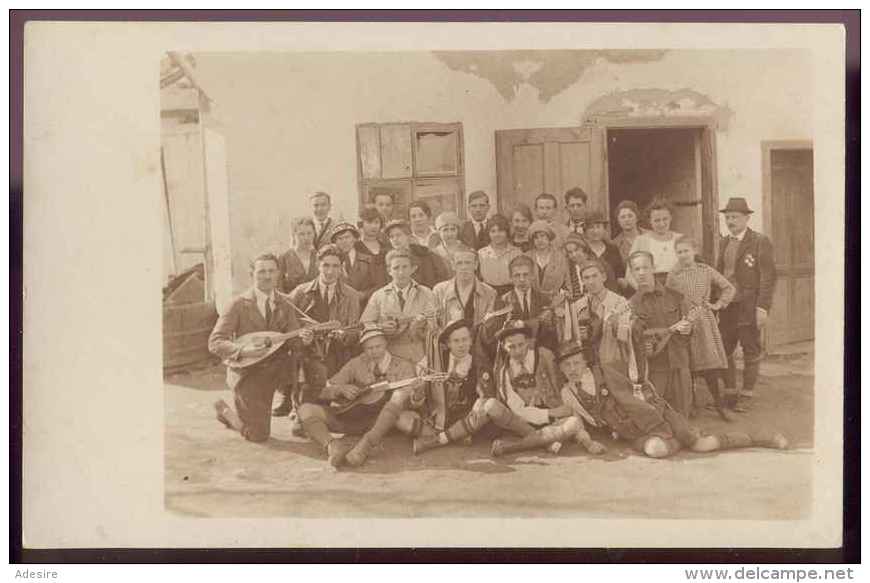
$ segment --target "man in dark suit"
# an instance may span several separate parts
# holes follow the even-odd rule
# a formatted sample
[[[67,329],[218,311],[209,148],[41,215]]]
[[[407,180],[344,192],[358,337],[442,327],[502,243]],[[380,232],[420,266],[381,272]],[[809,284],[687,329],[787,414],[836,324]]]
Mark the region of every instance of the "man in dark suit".
[[[334,226],[330,236],[331,242],[336,245],[342,254],[341,269],[341,277],[343,282],[358,292],[360,303],[360,310],[362,310],[373,292],[386,284],[386,275],[384,267],[371,253],[366,252],[366,246],[358,244],[360,233],[356,226],[348,222],[340,222]]]
[[[259,356],[267,353],[270,347],[243,344],[238,341],[240,337],[251,332],[270,331],[285,333],[301,327],[287,297],[276,291],[279,271],[278,260],[273,254],[263,254],[254,259],[251,265],[252,288],[233,299],[229,306],[220,316],[209,338],[209,350],[222,359],[231,361],[247,356]],[[227,367],[227,384],[234,394],[235,413],[223,399],[214,403],[218,420],[228,427],[239,431],[245,439],[254,442],[266,441],[270,435],[271,409],[274,392],[281,385],[295,378],[295,357],[304,345],[310,345],[313,339],[312,331],[303,331],[298,339],[291,340],[269,357],[258,363],[242,369]]]
[[[731,198],[722,210],[730,235],[723,237],[720,242],[717,268],[737,289],[734,300],[719,313],[719,326],[729,366],[726,382],[726,404],[730,403],[736,411],[747,411],[754,391],[762,355],[760,329],[765,325],[771,305],[776,279],[776,274],[772,244],[769,238],[748,228],[747,224],[752,211],[744,198]],[[736,367],[732,356],[738,342],[742,346],[744,363],[743,384],[738,397],[736,386]]]
[[[459,236],[461,241],[474,250],[478,250],[490,244],[489,235],[485,224],[490,208],[489,198],[486,192],[479,190],[473,192],[468,195],[467,209],[470,218],[464,222],[460,230]]]
[[[334,223],[332,218],[328,215],[331,209],[331,197],[327,192],[318,191],[309,196],[312,210],[312,217],[315,228],[315,236],[313,244],[314,248],[316,249],[329,242],[329,236]]]

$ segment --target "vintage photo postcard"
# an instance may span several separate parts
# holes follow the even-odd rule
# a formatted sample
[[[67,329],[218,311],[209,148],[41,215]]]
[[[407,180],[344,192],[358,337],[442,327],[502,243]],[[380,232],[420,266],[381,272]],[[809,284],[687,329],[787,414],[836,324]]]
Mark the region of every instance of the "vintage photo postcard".
[[[32,23],[25,35],[25,185],[24,534],[30,546],[803,547],[838,547],[842,508],[844,65],[843,30],[835,25],[288,23]]]

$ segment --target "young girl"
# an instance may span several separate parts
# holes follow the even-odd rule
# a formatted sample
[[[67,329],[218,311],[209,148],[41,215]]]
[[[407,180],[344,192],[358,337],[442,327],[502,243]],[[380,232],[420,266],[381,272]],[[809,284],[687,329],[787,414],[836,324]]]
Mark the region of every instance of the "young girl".
[[[667,276],[666,286],[680,292],[691,305],[698,308],[698,314],[693,323],[693,328],[690,340],[691,367],[693,372],[703,376],[714,400],[714,404],[720,416],[727,421],[734,420],[731,412],[724,408],[719,388],[719,379],[724,380],[724,373],[727,366],[727,359],[714,312],[722,309],[728,305],[734,297],[736,291],[733,285],[721,274],[709,265],[697,263],[695,259],[697,244],[692,238],[682,235],[675,240],[675,248],[677,262]],[[711,304],[710,300],[713,287],[718,288],[718,300]]]
[[[490,245],[478,250],[480,278],[495,289],[499,296],[509,291],[512,287],[509,269],[510,262],[515,257],[522,254],[520,250],[512,245],[509,240],[509,222],[503,215],[497,214],[487,219],[486,230],[490,238]]]

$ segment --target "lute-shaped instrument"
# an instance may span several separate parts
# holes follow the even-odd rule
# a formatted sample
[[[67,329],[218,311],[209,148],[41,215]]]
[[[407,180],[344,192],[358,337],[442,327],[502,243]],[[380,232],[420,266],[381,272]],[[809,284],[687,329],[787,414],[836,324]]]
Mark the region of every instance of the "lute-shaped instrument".
[[[266,351],[254,356],[246,355],[235,359],[229,358],[223,361],[226,366],[235,369],[243,369],[254,365],[268,358],[282,347],[287,340],[300,336],[303,330],[310,330],[314,332],[319,332],[339,329],[343,326],[336,320],[304,327],[285,333],[270,331],[261,331],[249,333],[237,338],[235,342],[243,347],[250,346],[267,349]]]

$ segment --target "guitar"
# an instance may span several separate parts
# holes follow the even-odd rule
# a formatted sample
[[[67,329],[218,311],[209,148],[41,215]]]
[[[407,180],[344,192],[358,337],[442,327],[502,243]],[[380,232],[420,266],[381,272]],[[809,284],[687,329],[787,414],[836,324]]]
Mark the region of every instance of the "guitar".
[[[415,384],[418,382],[442,382],[450,376],[446,373],[433,373],[392,382],[384,381],[369,385],[361,390],[359,394],[353,399],[340,398],[331,402],[330,405],[336,414],[341,414],[350,410],[359,405],[370,405],[376,403],[387,393],[397,389],[407,387]]]
[[[243,369],[254,365],[266,359],[280,349],[287,340],[300,336],[302,330],[310,330],[314,332],[320,332],[338,329],[342,327],[341,323],[337,321],[331,321],[301,328],[285,333],[270,331],[261,331],[248,333],[236,339],[236,343],[243,347],[250,346],[269,349],[265,352],[255,356],[241,356],[237,359],[229,358],[223,361],[227,367],[235,369]]]

